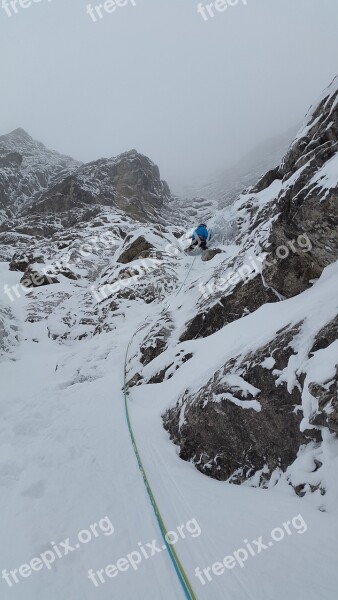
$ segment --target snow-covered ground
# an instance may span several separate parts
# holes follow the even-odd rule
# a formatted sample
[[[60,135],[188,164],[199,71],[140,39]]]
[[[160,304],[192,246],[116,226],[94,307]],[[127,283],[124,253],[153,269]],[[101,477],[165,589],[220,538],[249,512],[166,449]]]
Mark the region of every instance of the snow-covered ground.
[[[310,392],[312,382],[329,390],[337,367],[338,343],[330,339],[313,352],[316,335],[335,319],[338,311],[338,264],[330,247],[321,277],[314,276],[309,289],[286,300],[262,274],[262,264],[270,249],[270,234],[282,206],[277,200],[299,185],[311,162],[307,155],[302,162],[297,156],[287,175],[261,187],[261,192],[248,191],[221,211],[211,210],[215,203],[196,201],[186,214],[175,197],[169,203],[178,225],[162,226],[138,223],[130,214],[107,206],[94,221],[90,216],[78,224],[56,227],[57,234],[35,239],[35,221],[23,240],[16,232],[16,248],[19,253],[34,248],[34,269],[56,265],[59,283],[36,288],[17,298],[13,286],[18,285],[23,272],[8,271],[8,262],[0,263],[0,291],[11,290],[12,296],[0,293],[1,394],[0,453],[1,518],[0,571],[0,598],[19,600],[71,600],[155,598],[161,600],[184,599],[184,593],[164,544],[135,456],[127,424],[123,395],[125,351],[132,339],[127,364],[127,378],[139,384],[130,388],[129,407],[135,438],[161,514],[198,600],[262,600],[335,599],[337,587],[338,440],[326,427],[317,427],[318,437],[300,448],[297,459],[284,471],[275,468],[265,489],[259,488],[259,469],[239,487],[204,476],[192,463],[184,462],[163,426],[163,414],[178,405],[179,427],[188,426],[186,394],[191,402],[232,359],[238,365],[278,338],[279,332],[291,329],[291,355],[279,372],[272,351],[259,365],[274,375],[276,385],[300,392],[290,410],[302,413],[301,431],[309,430],[319,402]],[[218,323],[209,336],[183,336],[191,319],[205,315],[242,281],[241,292],[255,278],[272,296],[248,310],[244,299],[235,319]],[[189,243],[181,228],[195,225],[196,215],[210,214],[211,245],[219,251],[210,262],[180,251]],[[325,201],[337,184],[337,154],[332,151],[332,158],[318,163],[307,183]],[[242,399],[231,393],[222,394],[228,402],[261,412],[260,392],[235,370],[225,376]],[[45,185],[68,166],[68,158],[48,154]],[[15,140],[39,157],[46,151],[20,130],[13,133]],[[316,121],[310,112],[295,143],[309,132],[316,136]],[[4,235],[3,261],[13,256],[13,241],[9,232]],[[244,274],[218,295],[220,282],[243,269]],[[149,169],[161,193],[165,189],[152,162]],[[322,225],[334,248],[334,227],[324,221]],[[304,234],[294,253],[309,252]],[[35,171],[28,160],[24,173],[28,182]],[[17,183],[11,171],[7,180],[16,194]],[[160,383],[148,383],[161,372]],[[144,348],[150,351],[151,359],[146,362]],[[296,495],[297,486],[302,488],[303,499]],[[157,353],[155,333],[162,344]],[[101,182],[101,171],[91,183]],[[310,221],[321,216],[310,211]],[[217,409],[222,396],[213,399]],[[328,127],[335,101],[327,117]],[[84,167],[92,177],[91,165]]]
[[[154,598],[164,600],[184,599],[184,595],[166,550],[135,459],[125,417],[123,391],[124,350],[137,327],[146,320],[154,321],[168,301],[155,307],[140,302],[121,319],[118,329],[79,341],[59,344],[48,337],[45,320],[33,323],[25,321],[31,298],[24,296],[12,303],[2,295],[2,299],[14,313],[18,339],[13,356],[0,365],[1,393],[1,441],[0,472],[2,520],[0,554],[0,569],[14,570],[47,552],[53,551],[57,558],[49,570],[45,565],[32,573],[21,567],[25,577],[14,573],[19,580],[10,587],[4,578],[0,582],[1,598],[19,600],[72,600]],[[280,303],[267,305],[204,340],[185,342],[182,346],[195,354],[171,379],[159,385],[139,386],[130,390],[130,412],[136,438],[149,479],[168,530],[185,532],[185,540],[180,533],[175,548],[186,570],[198,599],[277,600],[305,598],[309,600],[333,600],[336,596],[338,573],[336,567],[338,530],[335,504],[326,512],[319,511],[315,503],[296,497],[291,488],[282,481],[271,491],[231,485],[204,477],[194,466],[179,459],[177,450],[163,429],[161,415],[185,389],[200,386],[201,382],[229,357],[260,344],[273,332],[308,315],[305,329],[321,319],[326,322],[337,307],[338,269],[336,264],[326,270],[320,280],[302,296]],[[196,260],[189,278],[180,294],[170,300],[170,310],[178,326],[187,320],[189,307],[183,308],[182,298],[193,282],[207,276],[210,264]],[[101,570],[134,552],[142,554],[141,547],[152,557],[142,559],[136,570],[122,561],[111,579]],[[7,271],[8,264],[1,264],[0,279],[12,285],[18,283],[20,274]],[[191,259],[178,257],[177,280],[183,281]],[[337,465],[337,442],[329,438],[324,450]],[[100,571],[105,583],[96,575],[97,587],[88,577],[89,569]],[[334,363],[334,356],[325,356],[325,378]],[[324,317],[319,314],[323,298],[331,298]],[[51,285],[32,293],[49,297]],[[227,568],[215,565],[232,555]],[[64,556],[66,538],[74,549]],[[131,349],[131,358],[137,353],[137,335]],[[337,489],[331,486],[329,500],[337,497]],[[96,536],[89,527],[96,522]],[[71,299],[76,309],[77,299],[74,295]],[[199,567],[202,574],[198,577],[194,570]]]

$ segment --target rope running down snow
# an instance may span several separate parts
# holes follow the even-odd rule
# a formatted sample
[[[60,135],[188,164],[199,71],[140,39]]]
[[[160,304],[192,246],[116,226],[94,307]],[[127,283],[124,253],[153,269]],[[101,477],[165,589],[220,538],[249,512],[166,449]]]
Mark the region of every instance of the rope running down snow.
[[[168,531],[166,527],[153,493],[143,465],[134,434],[131,423],[128,405],[129,389],[127,378],[127,370],[129,351],[135,335],[145,326],[143,325],[137,329],[129,342],[125,355],[124,368],[124,394],[125,410],[128,428],[137,462],[142,475],[147,492],[155,514],[161,533],[163,539],[176,572],[186,597],[189,600],[197,600],[188,577],[180,560],[174,548],[168,543],[167,538]],[[187,275],[183,283],[176,294],[178,295],[186,282],[191,271],[196,258],[195,256]]]
[[[154,511],[164,541],[183,589],[188,600],[197,600],[191,585],[183,567],[174,548],[168,543],[167,538],[168,531],[166,527],[155,499],[143,465],[133,432],[131,424],[128,406],[128,397],[129,393],[127,379],[127,366],[129,350],[133,339],[132,337],[128,345],[125,357],[124,372],[124,390],[125,408],[128,427],[134,451],[137,459],[138,465],[143,477],[144,483]]]

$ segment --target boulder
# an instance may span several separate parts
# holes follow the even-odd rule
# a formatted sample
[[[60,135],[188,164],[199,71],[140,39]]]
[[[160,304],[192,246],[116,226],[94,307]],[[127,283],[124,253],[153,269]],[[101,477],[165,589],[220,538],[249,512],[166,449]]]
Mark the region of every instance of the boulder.
[[[39,287],[57,283],[60,281],[55,277],[51,275],[40,273],[34,270],[27,270],[21,279],[20,282],[24,287],[31,288]]]
[[[39,263],[43,264],[44,260],[42,256],[36,256],[32,253],[15,253],[12,258],[9,264],[9,271],[18,271],[25,272],[31,264]]]
[[[142,236],[139,236],[124,250],[117,260],[117,262],[122,264],[126,264],[135,260],[139,259],[148,258],[151,254],[154,249],[153,245],[149,242]]]

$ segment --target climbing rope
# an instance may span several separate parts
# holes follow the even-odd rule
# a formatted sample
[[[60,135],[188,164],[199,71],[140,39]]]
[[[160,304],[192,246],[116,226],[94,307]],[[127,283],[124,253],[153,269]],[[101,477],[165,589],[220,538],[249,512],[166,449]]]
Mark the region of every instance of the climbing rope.
[[[198,256],[195,256],[191,264],[187,274],[183,282],[176,293],[175,296],[176,297],[178,296],[186,282],[191,272],[194,265],[195,261],[197,257]]]
[[[127,370],[129,351],[135,335],[146,325],[143,324],[136,330],[128,344],[125,355],[124,368],[124,398],[126,418],[129,432],[131,438],[132,444],[139,468],[141,472],[146,489],[156,517],[161,533],[163,539],[168,552],[185,595],[188,600],[197,600],[188,577],[180,560],[175,550],[168,541],[168,532],[157,504],[144,468],[133,431],[128,407],[129,389],[127,378]],[[179,294],[189,276],[196,258],[195,256],[187,275],[175,296]]]
[[[128,345],[125,356],[124,371],[124,391],[125,409],[128,427],[134,451],[144,482],[148,494],[165,544],[181,585],[188,600],[197,600],[187,575],[174,548],[170,544],[167,539],[168,535],[168,532],[152,491],[149,481],[144,468],[133,431],[131,423],[128,405],[129,389],[127,379],[127,368],[129,351],[134,337],[133,335]]]

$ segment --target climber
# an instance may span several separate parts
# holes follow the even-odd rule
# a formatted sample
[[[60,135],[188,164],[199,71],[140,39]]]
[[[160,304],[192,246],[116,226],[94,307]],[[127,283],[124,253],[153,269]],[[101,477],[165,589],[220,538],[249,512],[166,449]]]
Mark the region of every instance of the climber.
[[[201,247],[201,250],[206,250],[207,248],[207,241],[209,237],[209,233],[206,225],[204,224],[200,224],[195,230],[192,235],[192,241],[191,245],[187,248],[187,252],[197,247]]]

